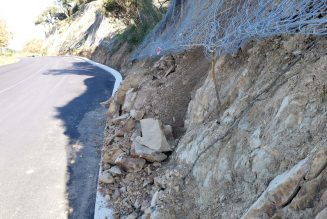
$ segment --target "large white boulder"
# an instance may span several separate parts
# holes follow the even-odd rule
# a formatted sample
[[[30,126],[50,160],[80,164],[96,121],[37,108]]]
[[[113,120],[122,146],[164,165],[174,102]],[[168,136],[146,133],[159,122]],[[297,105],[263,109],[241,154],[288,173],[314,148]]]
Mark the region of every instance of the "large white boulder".
[[[158,120],[153,119],[149,118],[151,119],[144,119],[140,121],[141,125],[142,135],[142,137],[137,137],[136,140],[139,144],[143,145],[155,151],[160,152],[164,152],[171,151],[172,149],[167,140],[163,132],[161,122]]]

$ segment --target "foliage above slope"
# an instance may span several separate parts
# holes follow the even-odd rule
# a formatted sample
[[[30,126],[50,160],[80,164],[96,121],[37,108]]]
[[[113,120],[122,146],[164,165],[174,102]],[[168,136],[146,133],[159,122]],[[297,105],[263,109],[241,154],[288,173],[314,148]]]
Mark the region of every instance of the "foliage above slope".
[[[6,23],[2,20],[0,18],[0,48],[2,47],[6,47],[8,44],[11,37],[11,33],[7,30]]]
[[[162,8],[155,7],[152,0],[105,0],[103,4],[103,8],[107,16],[111,16],[117,18],[121,20],[128,26],[126,30],[122,33],[117,36],[119,42],[123,42],[127,41],[133,48],[138,45],[142,42],[144,38],[161,19],[164,11]]]
[[[41,25],[39,24],[46,25],[52,25],[58,22],[66,19],[69,18],[79,10],[81,6],[85,4],[96,0],[56,0],[53,5],[42,11],[36,19],[35,21],[35,25]]]

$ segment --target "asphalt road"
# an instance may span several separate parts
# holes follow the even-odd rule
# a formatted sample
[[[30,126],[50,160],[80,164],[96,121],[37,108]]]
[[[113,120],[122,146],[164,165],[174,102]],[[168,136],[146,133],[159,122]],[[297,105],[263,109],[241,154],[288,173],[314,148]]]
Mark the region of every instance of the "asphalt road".
[[[38,219],[67,218],[92,218],[93,215],[98,167],[105,117],[105,110],[100,107],[99,103],[106,100],[111,94],[115,80],[108,72],[85,62],[72,57],[33,57],[23,59],[15,64],[0,67],[0,218]]]

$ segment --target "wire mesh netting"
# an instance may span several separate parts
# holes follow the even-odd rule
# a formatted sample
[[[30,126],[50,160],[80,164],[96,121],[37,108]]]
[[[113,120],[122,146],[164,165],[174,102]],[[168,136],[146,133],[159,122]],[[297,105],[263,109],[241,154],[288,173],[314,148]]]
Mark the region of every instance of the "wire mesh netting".
[[[173,0],[164,18],[146,38],[133,55],[132,59],[140,59],[153,56],[179,52],[197,46],[202,46],[207,54],[215,52],[215,54],[220,55],[227,53],[233,53],[245,43],[252,39],[257,39],[284,34],[323,35],[327,35],[327,0],[200,0]]]

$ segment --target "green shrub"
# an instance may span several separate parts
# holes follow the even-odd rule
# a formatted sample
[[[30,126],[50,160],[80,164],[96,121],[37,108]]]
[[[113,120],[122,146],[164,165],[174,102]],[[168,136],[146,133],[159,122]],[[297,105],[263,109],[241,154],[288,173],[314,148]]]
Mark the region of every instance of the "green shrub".
[[[117,17],[122,20],[128,26],[125,31],[117,35],[116,38],[118,42],[115,47],[116,49],[120,47],[123,43],[127,41],[131,48],[131,50],[142,42],[144,38],[151,30],[162,18],[162,12],[153,5],[152,0],[104,0],[103,8],[107,14],[107,15]]]
[[[120,14],[124,12],[125,11],[124,7],[119,4],[116,0],[105,0],[103,4],[104,9],[108,12],[111,13]]]

